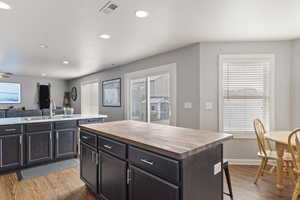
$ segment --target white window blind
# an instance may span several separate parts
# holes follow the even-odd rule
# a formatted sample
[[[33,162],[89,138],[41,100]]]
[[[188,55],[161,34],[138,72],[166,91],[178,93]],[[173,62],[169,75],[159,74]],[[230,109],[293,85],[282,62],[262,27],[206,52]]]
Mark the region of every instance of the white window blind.
[[[99,110],[99,87],[98,82],[93,82],[91,83],[85,83],[81,85],[81,113],[84,114],[98,114]]]
[[[271,78],[271,65],[272,61],[261,60],[254,57],[253,59],[244,59],[239,57],[239,59],[223,60],[221,67],[222,67],[222,90],[222,119],[222,131],[233,133],[238,133],[240,134],[254,132],[253,123],[254,119],[261,119],[269,130],[271,119]]]

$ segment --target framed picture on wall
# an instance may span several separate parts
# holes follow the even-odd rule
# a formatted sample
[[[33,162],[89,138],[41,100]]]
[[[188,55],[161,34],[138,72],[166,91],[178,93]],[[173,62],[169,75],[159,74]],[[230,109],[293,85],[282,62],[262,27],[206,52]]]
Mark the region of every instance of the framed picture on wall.
[[[118,79],[114,79],[105,81],[102,82],[102,103],[103,107],[121,107],[121,78],[116,78]]]

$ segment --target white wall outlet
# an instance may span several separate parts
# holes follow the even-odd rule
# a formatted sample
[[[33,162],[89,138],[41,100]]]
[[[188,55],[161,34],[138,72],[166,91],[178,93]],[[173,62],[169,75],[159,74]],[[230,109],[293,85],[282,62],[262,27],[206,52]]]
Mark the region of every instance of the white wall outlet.
[[[192,107],[192,103],[190,102],[185,102],[184,104],[184,108],[187,109],[191,109]]]
[[[205,109],[208,110],[212,110],[213,108],[213,103],[211,102],[206,102],[205,105]]]
[[[215,175],[219,174],[222,170],[222,163],[220,162],[214,165],[214,175]]]

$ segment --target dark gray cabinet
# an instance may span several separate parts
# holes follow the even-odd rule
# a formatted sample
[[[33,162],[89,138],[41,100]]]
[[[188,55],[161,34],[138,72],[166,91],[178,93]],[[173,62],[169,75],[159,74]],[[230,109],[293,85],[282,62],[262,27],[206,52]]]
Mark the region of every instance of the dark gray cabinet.
[[[73,157],[77,155],[77,129],[73,128],[72,129],[56,130],[55,133],[55,140],[56,138],[55,147],[55,158],[61,159],[62,158],[66,158]]]
[[[0,173],[12,172],[17,170],[39,165],[47,164],[48,163],[71,158],[76,158],[78,155],[78,126],[79,124],[103,122],[103,119],[96,119],[98,118],[80,120],[69,118],[62,120],[42,120],[39,122],[32,122],[28,121],[23,124],[12,124],[0,125]],[[92,162],[98,161],[97,152],[97,136],[87,133],[81,136],[81,141],[95,148],[93,155]],[[96,177],[91,182],[95,189],[97,190],[97,186],[98,178]],[[95,167],[94,172],[97,176],[98,171],[98,167]]]
[[[52,131],[44,131],[40,132],[26,133],[27,145],[26,151],[27,155],[27,164],[32,164],[41,163],[52,160],[53,158],[53,148],[52,135]]]
[[[95,193],[97,193],[97,188],[98,182],[97,178],[98,166],[98,155],[97,150],[92,148],[89,146],[85,144],[81,143],[80,148],[80,176],[81,178],[91,190]]]
[[[99,193],[107,199],[110,200],[126,200],[127,194],[127,188],[126,179],[127,169],[126,162],[108,154],[103,152],[100,153],[99,174]]]
[[[21,167],[23,164],[23,136],[19,134],[17,135],[8,135],[0,137],[0,169],[11,169]]]
[[[130,175],[129,180],[130,178],[129,191],[129,199],[132,200],[142,200],[140,199],[147,200],[179,200],[179,187],[165,181],[153,175],[135,167],[131,166],[130,167]]]

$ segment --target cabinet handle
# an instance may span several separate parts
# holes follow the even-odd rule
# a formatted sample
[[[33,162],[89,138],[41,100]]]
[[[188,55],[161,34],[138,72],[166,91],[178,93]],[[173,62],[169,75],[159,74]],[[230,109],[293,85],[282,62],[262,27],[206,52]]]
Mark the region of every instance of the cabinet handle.
[[[0,141],[0,168],[4,167],[3,166],[3,157],[2,159],[3,153],[2,154],[3,150],[2,152],[3,145],[3,142],[1,138]]]
[[[106,145],[103,146],[108,149],[112,149],[112,146]]]
[[[127,183],[129,186],[131,179],[131,172],[129,167],[127,170]]]
[[[81,137],[84,139],[88,139],[88,137],[84,136]]]
[[[6,132],[10,132],[15,131],[18,129],[14,129],[12,128],[10,129],[5,129]]]
[[[21,159],[20,157],[20,163],[22,167],[23,165],[23,135],[21,135],[20,138],[20,149],[21,147],[20,151],[20,155]]]
[[[97,166],[99,162],[99,157],[97,153],[95,153],[96,162]]]
[[[141,161],[149,165],[154,165],[154,162],[149,161],[145,159],[141,159]]]
[[[21,146],[23,142],[22,140],[23,136],[22,135],[19,137],[19,142]]]
[[[94,162],[94,153],[96,152],[92,151],[92,162]]]

